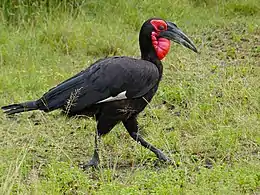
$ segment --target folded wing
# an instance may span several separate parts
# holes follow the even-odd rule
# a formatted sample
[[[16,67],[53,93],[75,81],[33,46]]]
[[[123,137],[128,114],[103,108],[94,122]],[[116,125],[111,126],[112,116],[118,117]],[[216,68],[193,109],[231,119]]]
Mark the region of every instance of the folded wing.
[[[91,105],[108,101],[115,101],[121,99],[131,99],[141,97],[147,93],[151,89],[159,82],[159,73],[157,68],[153,63],[143,60],[126,57],[114,57],[101,60],[98,61],[85,70],[81,72],[46,92],[40,100],[42,103],[42,110],[51,111],[56,109],[69,107],[72,112],[77,112]]]

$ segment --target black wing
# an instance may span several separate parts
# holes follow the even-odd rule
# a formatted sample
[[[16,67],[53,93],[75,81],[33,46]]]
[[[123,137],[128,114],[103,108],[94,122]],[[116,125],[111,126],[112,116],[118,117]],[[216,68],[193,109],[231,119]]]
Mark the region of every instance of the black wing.
[[[143,60],[126,57],[113,57],[100,60],[90,66],[90,67],[46,92],[40,100],[44,103],[45,111],[50,111],[59,108],[63,108],[69,105],[71,111],[75,112],[112,96],[115,96],[122,92],[126,91],[126,95],[127,99],[142,97],[144,95],[158,83],[159,79],[159,73],[157,68],[153,63]]]

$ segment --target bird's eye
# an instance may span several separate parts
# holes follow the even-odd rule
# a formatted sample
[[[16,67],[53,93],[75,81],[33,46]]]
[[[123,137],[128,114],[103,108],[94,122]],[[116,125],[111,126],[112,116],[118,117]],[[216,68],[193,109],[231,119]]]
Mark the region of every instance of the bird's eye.
[[[160,30],[164,30],[164,26],[161,25],[157,28]]]

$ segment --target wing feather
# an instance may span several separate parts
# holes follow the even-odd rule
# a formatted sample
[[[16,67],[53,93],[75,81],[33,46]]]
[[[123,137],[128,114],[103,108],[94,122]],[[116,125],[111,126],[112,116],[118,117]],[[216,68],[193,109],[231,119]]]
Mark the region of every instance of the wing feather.
[[[75,112],[85,108],[91,105],[106,99],[110,97],[114,97],[123,92],[126,91],[126,97],[129,99],[141,97],[144,95],[158,83],[159,79],[159,73],[157,67],[150,62],[127,57],[114,57],[101,60],[98,61],[85,70],[72,77],[46,92],[41,99],[45,106],[45,111],[50,111],[59,108],[65,108],[69,102],[71,111]]]

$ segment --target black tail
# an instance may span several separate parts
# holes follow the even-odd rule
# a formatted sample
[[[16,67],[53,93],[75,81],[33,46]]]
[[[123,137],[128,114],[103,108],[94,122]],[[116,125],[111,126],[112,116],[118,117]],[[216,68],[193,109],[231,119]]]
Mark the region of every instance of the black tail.
[[[3,106],[2,108],[6,114],[11,115],[16,113],[25,112],[33,110],[36,110],[40,107],[37,105],[37,101],[30,101],[26,102],[17,104],[7,105],[9,106]]]

